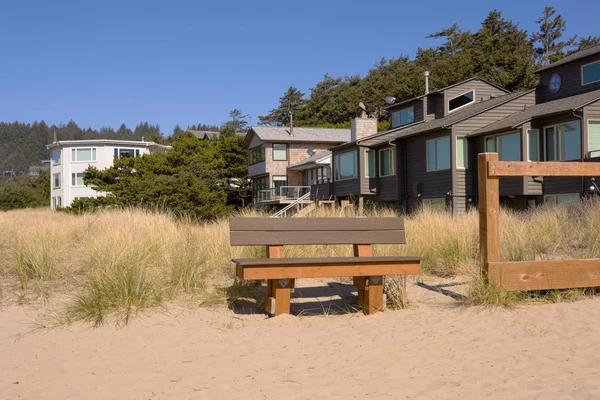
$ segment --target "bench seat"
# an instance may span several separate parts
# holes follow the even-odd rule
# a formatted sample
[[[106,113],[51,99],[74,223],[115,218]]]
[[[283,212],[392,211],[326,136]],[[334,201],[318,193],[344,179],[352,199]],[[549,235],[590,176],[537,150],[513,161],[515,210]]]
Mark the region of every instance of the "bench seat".
[[[397,256],[385,257],[337,257],[315,258],[267,258],[235,259],[231,260],[236,264],[236,273],[237,277],[244,280],[273,279],[313,278],[324,277],[365,276],[419,274],[422,257]]]

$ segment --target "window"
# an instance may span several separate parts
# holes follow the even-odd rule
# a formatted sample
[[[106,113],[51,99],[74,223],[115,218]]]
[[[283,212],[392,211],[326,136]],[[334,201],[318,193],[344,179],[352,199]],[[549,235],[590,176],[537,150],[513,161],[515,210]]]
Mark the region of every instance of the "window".
[[[268,189],[268,176],[263,176],[261,177],[252,179],[252,188],[253,198],[257,198],[260,191]]]
[[[528,144],[528,161],[540,161],[539,150],[539,132],[536,128],[535,130],[528,130],[527,135],[528,141],[527,146]]]
[[[248,152],[248,164],[251,165],[259,163],[265,161],[265,150],[264,145],[260,145],[249,149]]]
[[[582,66],[582,85],[585,85],[600,81],[600,61],[598,61],[593,63]]]
[[[83,180],[84,173],[72,173],[72,181],[71,185],[74,186],[85,186]]]
[[[425,209],[434,210],[446,210],[446,202],[445,198],[436,198],[434,199],[424,199],[423,201],[423,205]]]
[[[287,186],[287,176],[273,176],[273,186],[275,195],[280,195],[281,193],[280,194],[281,187],[286,186]]]
[[[114,157],[118,158],[125,157],[132,157],[139,156],[140,154],[140,150],[138,149],[117,148],[114,148]]]
[[[546,161],[559,161],[581,159],[581,146],[580,121],[575,121],[569,123],[561,124],[545,128],[546,150]]]
[[[61,153],[62,153],[60,149],[56,149],[52,151],[52,164],[55,165],[60,164],[61,162]]]
[[[54,174],[53,175],[53,188],[60,188],[61,186],[61,175],[60,173],[56,173]]]
[[[285,144],[273,143],[273,160],[276,161],[286,161],[287,159],[287,145]]]
[[[427,167],[427,171],[434,171],[450,169],[450,137],[443,137],[443,138],[432,140],[427,141],[426,149]]]
[[[590,156],[596,156],[600,155],[600,140],[600,121],[588,121],[588,151],[597,153]]]
[[[463,169],[468,168],[468,143],[466,138],[462,137],[457,137],[456,158],[456,164],[457,168]]]
[[[335,180],[337,181],[356,178],[358,176],[357,171],[357,152],[355,151],[343,153],[335,156]]]
[[[467,105],[473,102],[475,97],[474,98],[475,94],[473,89],[471,91],[450,99],[448,104],[449,108],[449,112],[451,112],[462,107]]]
[[[576,193],[573,193],[569,194],[544,195],[544,202],[547,203],[554,203],[554,204],[567,201],[571,201],[578,200],[580,199],[580,195]]]
[[[54,209],[62,207],[61,198],[60,196],[56,197],[52,197],[52,208]]]
[[[90,199],[93,197],[74,197],[74,200],[85,200]]]
[[[408,124],[414,122],[414,107],[412,106],[392,113],[392,127],[396,127]]]
[[[380,177],[390,176],[395,174],[394,157],[394,149],[384,149],[379,151],[380,163]]]
[[[330,167],[326,166],[315,168],[304,171],[306,179],[305,181],[305,185],[314,185],[326,183],[330,183]]]
[[[73,149],[72,150],[72,161],[75,162],[89,162],[96,161],[96,148],[75,148]]]
[[[497,152],[500,161],[521,161],[521,136],[519,131],[516,132],[508,133],[486,137],[486,152]]]
[[[375,152],[370,150],[366,152],[366,177],[375,177]]]

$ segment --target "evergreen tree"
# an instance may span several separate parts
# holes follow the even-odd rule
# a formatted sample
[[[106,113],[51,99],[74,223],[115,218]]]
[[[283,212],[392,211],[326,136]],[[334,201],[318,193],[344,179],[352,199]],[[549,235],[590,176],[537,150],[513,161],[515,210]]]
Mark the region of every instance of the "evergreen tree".
[[[259,116],[259,125],[286,126],[290,124],[290,114],[292,114],[295,119],[302,120],[302,112],[306,103],[305,94],[291,85],[286,92],[279,100],[279,105],[277,108],[270,110],[268,114],[264,116]]]
[[[232,133],[239,132],[243,132],[247,129],[248,125],[247,119],[249,118],[249,114],[244,114],[240,109],[236,108],[229,112],[230,120],[223,123],[223,126],[221,129],[221,133],[223,133],[223,129],[224,127],[229,128],[234,132]]]
[[[536,21],[539,26],[539,30],[531,35],[531,40],[539,46],[536,48],[537,60],[540,65],[546,65],[559,60],[563,57],[570,47],[574,45],[577,36],[572,37],[564,41],[560,41],[566,29],[566,23],[560,14],[556,15],[556,9],[552,6],[545,6],[542,17]]]

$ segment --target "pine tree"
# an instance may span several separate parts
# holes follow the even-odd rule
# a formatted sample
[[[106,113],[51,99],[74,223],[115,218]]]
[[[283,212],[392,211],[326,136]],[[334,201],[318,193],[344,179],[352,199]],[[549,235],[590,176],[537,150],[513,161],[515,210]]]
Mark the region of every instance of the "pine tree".
[[[562,37],[566,29],[566,23],[560,14],[556,15],[556,9],[552,6],[545,6],[542,17],[536,21],[539,26],[539,31],[532,34],[531,40],[539,45],[536,48],[537,60],[540,65],[546,65],[559,60],[564,57],[569,48],[575,44],[576,36],[571,37],[565,41],[559,41]]]

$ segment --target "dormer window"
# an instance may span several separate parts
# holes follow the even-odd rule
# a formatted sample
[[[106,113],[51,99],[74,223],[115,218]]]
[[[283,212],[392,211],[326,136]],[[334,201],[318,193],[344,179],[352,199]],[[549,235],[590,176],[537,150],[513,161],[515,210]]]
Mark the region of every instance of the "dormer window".
[[[596,62],[592,63],[582,66],[582,85],[586,85],[600,81],[600,61]]]
[[[471,103],[474,102],[475,95],[474,90],[470,91],[450,99],[448,103],[448,108],[449,112],[454,111]]]
[[[408,124],[414,122],[414,107],[413,106],[406,108],[392,113],[392,127],[396,127]]]

